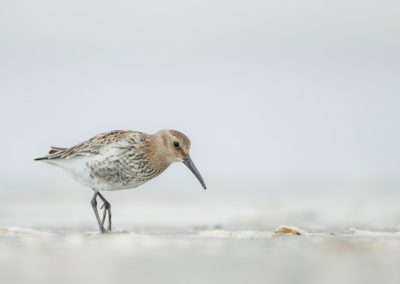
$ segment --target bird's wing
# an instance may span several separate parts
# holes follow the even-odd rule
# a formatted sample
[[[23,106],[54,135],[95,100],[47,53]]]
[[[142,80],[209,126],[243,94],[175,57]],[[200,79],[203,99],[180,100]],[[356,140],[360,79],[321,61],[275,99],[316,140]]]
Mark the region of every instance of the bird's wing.
[[[121,152],[126,150],[133,145],[138,143],[141,139],[145,139],[145,134],[140,132],[128,131],[118,130],[100,134],[90,139],[70,148],[66,148],[52,147],[49,152],[49,155],[45,157],[34,159],[38,160],[69,159],[78,156],[90,156],[99,154],[105,151],[112,151]]]
[[[59,147],[51,146],[48,153],[49,155],[53,154],[67,150],[67,148],[63,148]]]

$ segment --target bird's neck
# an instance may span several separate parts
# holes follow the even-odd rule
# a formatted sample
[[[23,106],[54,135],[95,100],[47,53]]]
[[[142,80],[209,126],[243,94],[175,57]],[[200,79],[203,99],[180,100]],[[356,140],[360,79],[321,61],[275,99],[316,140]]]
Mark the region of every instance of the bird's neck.
[[[165,170],[172,162],[168,157],[168,155],[166,155],[165,147],[164,143],[165,143],[162,137],[156,134],[152,134],[154,135],[149,135],[147,139],[146,140],[144,150],[147,157],[151,164],[161,172]]]

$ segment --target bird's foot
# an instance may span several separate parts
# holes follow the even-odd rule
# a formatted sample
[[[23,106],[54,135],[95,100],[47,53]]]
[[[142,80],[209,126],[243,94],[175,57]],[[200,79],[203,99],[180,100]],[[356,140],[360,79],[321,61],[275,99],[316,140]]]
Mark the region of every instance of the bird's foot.
[[[99,229],[99,233],[102,234],[110,234],[114,233],[113,231],[107,228],[107,229],[103,226],[102,225]]]

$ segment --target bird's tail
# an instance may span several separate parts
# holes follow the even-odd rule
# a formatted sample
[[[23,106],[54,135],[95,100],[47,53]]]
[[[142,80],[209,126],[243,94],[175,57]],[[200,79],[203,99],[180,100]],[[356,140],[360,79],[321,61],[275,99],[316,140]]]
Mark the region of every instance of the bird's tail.
[[[57,147],[53,147],[52,145],[49,150],[48,155],[43,157],[35,158],[34,161],[48,160],[56,158],[58,158],[62,152],[63,152],[68,148]]]

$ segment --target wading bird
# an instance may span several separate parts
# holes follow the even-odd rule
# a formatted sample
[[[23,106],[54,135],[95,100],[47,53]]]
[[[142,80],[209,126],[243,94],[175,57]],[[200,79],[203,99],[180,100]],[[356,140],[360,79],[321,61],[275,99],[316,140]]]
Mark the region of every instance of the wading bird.
[[[203,188],[207,189],[204,181],[191,159],[189,153],[191,144],[189,139],[183,134],[175,130],[161,130],[152,135],[136,131],[125,131],[117,130],[101,134],[70,148],[51,147],[48,156],[35,159],[37,161],[44,161],[61,167],[73,178],[82,184],[93,189],[94,193],[91,203],[101,232],[106,232],[104,226],[107,215],[108,219],[108,231],[111,231],[111,205],[99,191],[109,191],[135,188],[159,175],[174,162],[183,162],[199,180]],[[101,220],[97,207],[97,196],[102,200],[103,215]]]

